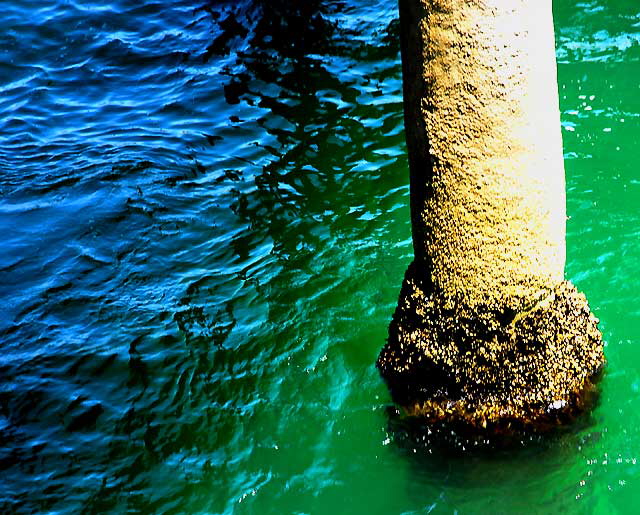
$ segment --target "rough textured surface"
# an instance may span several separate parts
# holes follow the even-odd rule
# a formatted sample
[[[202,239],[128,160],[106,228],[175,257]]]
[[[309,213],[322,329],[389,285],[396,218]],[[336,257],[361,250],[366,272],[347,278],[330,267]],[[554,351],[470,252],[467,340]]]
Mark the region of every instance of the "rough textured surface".
[[[390,326],[388,342],[380,354],[377,365],[390,388],[394,400],[410,414],[424,416],[433,421],[463,422],[477,429],[488,428],[504,432],[511,428],[543,430],[575,416],[589,403],[594,379],[600,371],[604,361],[601,337],[597,325],[598,321],[591,313],[585,297],[569,282],[560,282],[550,294],[535,300],[524,312],[496,311],[487,305],[448,307],[440,292],[430,291],[428,285],[417,277],[414,264],[407,271],[400,295],[399,303]]]
[[[519,309],[563,279],[565,252],[565,209],[564,176],[557,93],[551,0],[400,0],[406,132],[410,159],[414,248],[420,267],[451,300],[471,305],[487,303]]]

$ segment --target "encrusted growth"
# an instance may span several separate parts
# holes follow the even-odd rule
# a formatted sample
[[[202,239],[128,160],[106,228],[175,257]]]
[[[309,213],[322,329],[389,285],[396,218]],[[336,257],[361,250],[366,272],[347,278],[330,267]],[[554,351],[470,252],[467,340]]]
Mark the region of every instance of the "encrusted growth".
[[[377,366],[390,388],[394,400],[410,414],[423,416],[432,421],[461,422],[473,428],[508,432],[512,429],[545,430],[571,419],[586,407],[593,392],[593,381],[604,365],[603,347],[597,319],[591,312],[585,297],[570,282],[562,281],[546,296],[522,311],[502,310],[481,304],[475,307],[456,305],[419,279],[412,264],[407,271],[400,294],[399,303],[389,329],[389,339],[379,356]]]

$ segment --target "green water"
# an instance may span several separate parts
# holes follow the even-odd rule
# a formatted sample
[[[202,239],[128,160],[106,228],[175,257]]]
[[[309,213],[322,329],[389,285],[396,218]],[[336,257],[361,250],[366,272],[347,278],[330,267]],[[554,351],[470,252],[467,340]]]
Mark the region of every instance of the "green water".
[[[0,513],[223,513],[227,514],[634,513],[640,510],[640,417],[636,406],[640,388],[639,290],[640,176],[640,4],[624,0],[555,1],[560,99],[567,175],[567,276],[587,295],[604,331],[608,363],[600,401],[593,413],[561,435],[501,449],[441,451],[425,432],[416,433],[397,423],[387,390],[373,365],[385,338],[411,248],[396,5],[384,1],[308,2],[310,14],[281,1],[242,0],[198,5],[182,0],[164,4],[115,0],[88,6],[60,1],[46,8],[24,1],[6,6],[0,67],[0,210],[2,312],[0,316]]]

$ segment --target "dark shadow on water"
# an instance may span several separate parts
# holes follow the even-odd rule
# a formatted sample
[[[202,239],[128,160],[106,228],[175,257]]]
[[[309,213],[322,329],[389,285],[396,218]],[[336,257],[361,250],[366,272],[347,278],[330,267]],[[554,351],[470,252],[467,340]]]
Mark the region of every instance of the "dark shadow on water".
[[[505,458],[518,459],[530,453],[553,452],[557,449],[571,447],[579,444],[584,435],[595,428],[596,420],[592,412],[581,414],[571,425],[559,426],[556,430],[546,433],[516,433],[507,436],[503,435],[470,433],[462,427],[444,423],[430,424],[419,418],[403,416],[396,406],[389,406],[387,410],[388,420],[388,432],[394,436],[394,440],[399,450],[419,462],[426,459],[431,464],[440,461],[479,459],[493,460]]]
[[[553,433],[521,435],[508,440],[497,438],[464,435],[448,426],[429,427],[415,420],[408,420],[400,416],[394,407],[389,408],[389,431],[398,453],[408,463],[411,481],[407,483],[407,494],[415,504],[424,505],[426,501],[448,512],[466,512],[471,506],[474,513],[494,512],[495,502],[503,498],[509,507],[496,512],[531,513],[532,506],[554,508],[559,508],[557,512],[572,512],[575,508],[575,482],[566,475],[574,463],[581,462],[588,449],[596,447],[604,432],[592,414],[583,415],[571,425]],[[432,492],[439,492],[439,497],[435,500]],[[546,513],[543,509],[532,513]]]
[[[0,430],[8,451],[0,457],[7,478],[20,463],[34,472],[17,486],[12,512],[56,511],[73,497],[75,512],[221,513],[225,511],[228,497],[253,445],[264,447],[270,436],[252,433],[251,417],[279,392],[278,366],[283,369],[305,333],[295,316],[296,301],[308,292],[308,270],[338,237],[351,242],[370,232],[366,224],[343,214],[367,197],[374,207],[391,186],[350,171],[357,161],[374,159],[373,150],[400,145],[401,106],[373,102],[385,81],[399,77],[394,23],[375,40],[341,27],[331,17],[350,7],[341,2],[313,0],[307,2],[230,0],[210,2],[194,12],[193,25],[198,31],[210,21],[211,41],[199,51],[180,52],[180,74],[193,74],[187,86],[173,76],[174,62],[158,68],[159,83],[176,81],[176,92],[184,88],[183,111],[172,101],[159,111],[157,124],[185,123],[184,138],[174,139],[144,132],[131,135],[131,154],[114,146],[113,156],[74,149],[69,155],[91,165],[88,169],[58,163],[58,169],[77,173],[81,192],[116,191],[112,196],[95,197],[99,210],[89,227],[61,222],[52,247],[60,248],[59,241],[80,242],[68,259],[71,279],[47,290],[3,337],[20,339],[37,349],[56,339],[71,344],[45,324],[52,315],[63,328],[92,327],[86,343],[51,356],[0,368],[0,375],[15,389],[0,394],[0,414],[10,419]],[[136,66],[120,55],[129,51],[117,43],[95,58],[115,63],[134,78]],[[53,487],[38,495],[26,481],[49,470],[67,471]],[[361,120],[377,120],[392,135],[381,145],[379,132]],[[38,448],[43,433],[69,452],[59,454],[55,445]],[[192,129],[191,112],[198,107],[204,114]],[[40,196],[62,185],[45,181]],[[73,298],[86,289],[88,301]],[[325,282],[341,280],[337,272]],[[23,275],[35,275],[22,264]]]
[[[388,431],[393,435],[398,449],[419,460],[428,456],[429,461],[448,460],[486,459],[490,460],[506,458],[511,459],[518,459],[532,453],[556,452],[561,449],[573,449],[586,443],[585,438],[592,438],[598,422],[596,417],[606,383],[606,367],[594,379],[596,385],[583,399],[583,409],[570,419],[567,413],[559,415],[552,427],[546,426],[539,431],[527,429],[511,429],[508,434],[502,429],[498,432],[490,428],[482,433],[466,425],[441,422],[432,423],[423,418],[408,416],[400,409],[394,405],[387,406]]]
[[[584,415],[571,426],[551,434],[541,435],[520,435],[509,440],[478,436],[472,437],[466,436],[449,427],[430,428],[416,421],[404,420],[390,409],[389,427],[398,452],[409,464],[411,481],[407,486],[407,495],[419,504],[433,501],[432,497],[425,498],[425,484],[431,487],[426,491],[441,493],[436,503],[439,507],[464,512],[469,505],[480,512],[491,509],[496,499],[505,499],[513,513],[528,512],[531,506],[541,506],[548,502],[550,507],[561,507],[560,511],[572,509],[571,502],[575,502],[571,481],[561,478],[569,466],[582,457],[581,449],[595,446],[602,435],[596,428],[595,419],[590,415]],[[550,484],[557,485],[554,489],[545,491]]]

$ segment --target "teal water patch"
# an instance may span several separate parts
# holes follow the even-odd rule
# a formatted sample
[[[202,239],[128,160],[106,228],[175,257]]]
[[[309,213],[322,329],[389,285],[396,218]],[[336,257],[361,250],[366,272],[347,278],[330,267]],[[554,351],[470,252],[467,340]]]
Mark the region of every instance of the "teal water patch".
[[[528,442],[511,451],[442,453],[431,443],[395,424],[387,390],[374,368],[412,251],[411,247],[396,7],[384,2],[307,2],[303,7],[280,1],[144,3],[121,0],[86,6],[61,1],[45,6],[13,1],[0,20],[0,294],[2,298],[0,376],[0,511],[11,513],[311,513],[632,513],[638,491],[639,423],[635,402],[640,388],[636,280],[639,180],[635,171],[640,113],[637,79],[639,19],[634,7],[620,0],[556,5],[559,86],[567,173],[568,221],[568,277],[586,292],[604,332],[608,362],[600,403],[592,415],[552,441]]]

